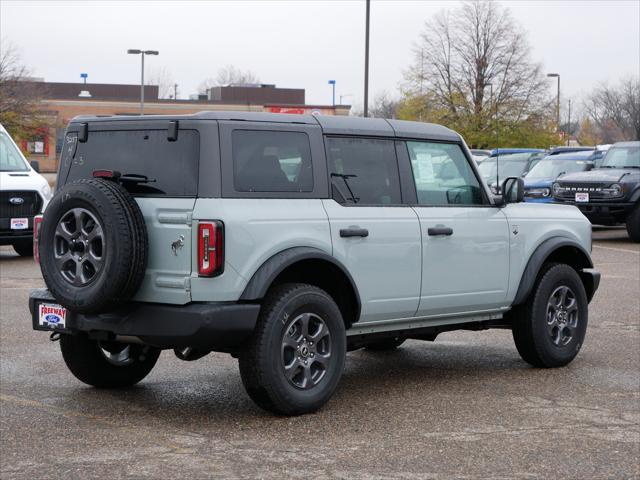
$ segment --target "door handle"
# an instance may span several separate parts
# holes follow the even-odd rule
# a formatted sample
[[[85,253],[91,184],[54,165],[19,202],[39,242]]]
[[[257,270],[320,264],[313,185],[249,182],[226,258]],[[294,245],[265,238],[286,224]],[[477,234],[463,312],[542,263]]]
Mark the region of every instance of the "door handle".
[[[368,237],[369,233],[367,229],[356,227],[351,227],[344,229],[340,229],[340,237],[346,238],[351,237]]]
[[[449,227],[429,227],[427,231],[428,235],[431,236],[451,236],[453,233],[453,229]]]

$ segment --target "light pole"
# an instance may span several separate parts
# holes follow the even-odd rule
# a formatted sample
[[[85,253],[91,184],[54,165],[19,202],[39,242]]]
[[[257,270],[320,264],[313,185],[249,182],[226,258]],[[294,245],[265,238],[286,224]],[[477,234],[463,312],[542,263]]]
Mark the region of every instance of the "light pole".
[[[335,92],[336,80],[330,80],[329,79],[328,84],[332,85],[332,104],[335,108]]]
[[[140,115],[144,115],[144,59],[145,55],[158,55],[159,53],[158,51],[148,50],[133,49],[129,49],[126,53],[136,55],[141,55],[141,96],[140,111]]]
[[[365,65],[364,88],[364,117],[368,117],[368,88],[369,66],[369,35],[370,13],[370,0],[366,0],[366,17],[365,40]]]
[[[556,109],[557,125],[558,133],[560,130],[560,75],[557,73],[549,73],[548,72],[547,77],[557,78],[557,105]]]
[[[568,115],[567,134],[567,146],[571,145],[570,144],[571,124],[571,101],[569,98],[568,103]]]

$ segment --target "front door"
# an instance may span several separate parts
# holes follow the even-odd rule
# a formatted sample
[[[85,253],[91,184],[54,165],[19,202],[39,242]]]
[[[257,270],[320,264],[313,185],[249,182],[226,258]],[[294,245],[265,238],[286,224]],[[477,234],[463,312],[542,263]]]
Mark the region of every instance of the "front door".
[[[423,259],[422,264],[422,285],[417,316],[446,315],[496,309],[504,305],[508,286],[509,248],[509,231],[506,217],[500,209],[489,204],[484,197],[477,177],[459,145],[433,142],[407,141],[406,144],[416,186],[417,204],[414,208],[419,218],[421,229]]]
[[[358,289],[362,306],[360,318],[362,322],[412,317],[419,304],[421,273],[421,246],[419,221],[415,212],[410,206],[402,204],[398,167],[393,140],[378,138],[340,137],[328,137],[325,142],[332,187],[332,199],[322,200],[330,222],[334,256],[345,265],[351,274]]]

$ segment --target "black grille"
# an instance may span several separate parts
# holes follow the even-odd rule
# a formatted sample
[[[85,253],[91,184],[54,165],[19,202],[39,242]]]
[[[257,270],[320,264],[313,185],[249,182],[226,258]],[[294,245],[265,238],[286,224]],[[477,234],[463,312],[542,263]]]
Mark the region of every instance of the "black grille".
[[[0,217],[3,218],[28,217],[36,215],[40,211],[41,203],[41,198],[35,191],[0,191]],[[23,199],[21,204],[19,199]]]
[[[611,198],[604,195],[602,191],[604,189],[609,188],[609,184],[584,183],[572,185],[561,184],[561,188],[568,189],[555,196],[566,199],[574,199],[576,193],[589,193],[589,198],[594,199]]]

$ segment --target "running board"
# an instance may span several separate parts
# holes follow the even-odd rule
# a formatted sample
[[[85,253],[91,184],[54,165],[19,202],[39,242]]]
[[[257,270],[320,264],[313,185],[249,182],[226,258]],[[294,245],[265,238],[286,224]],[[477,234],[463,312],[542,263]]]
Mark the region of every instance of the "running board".
[[[426,317],[415,317],[396,319],[354,323],[349,330],[345,331],[347,336],[359,335],[393,331],[402,331],[447,325],[464,324],[474,322],[481,322],[502,319],[504,313],[509,310],[508,306],[497,310],[480,311],[452,314],[445,314]]]

